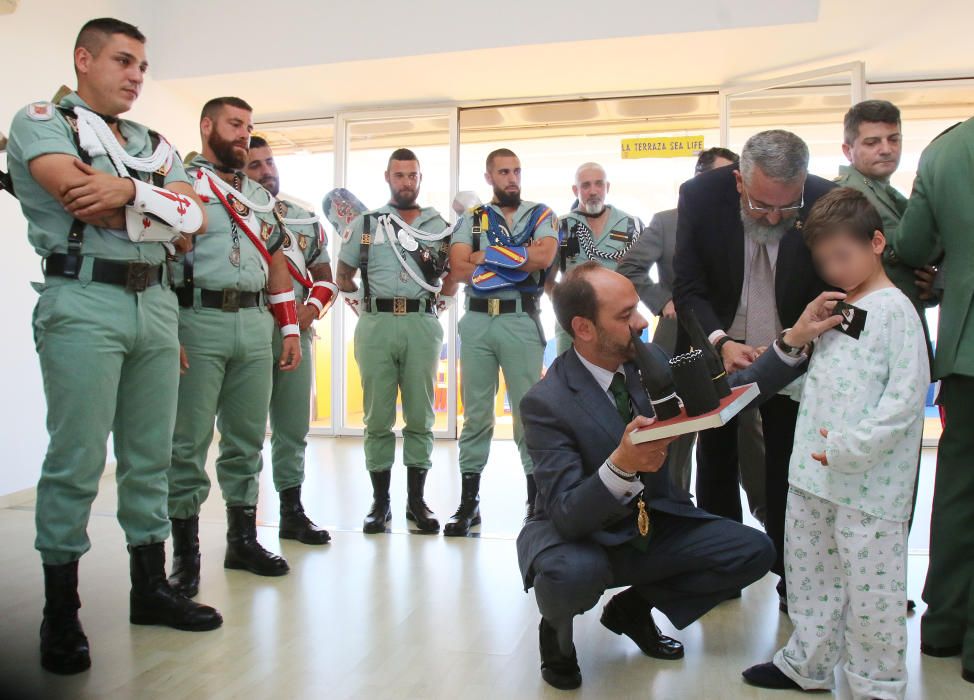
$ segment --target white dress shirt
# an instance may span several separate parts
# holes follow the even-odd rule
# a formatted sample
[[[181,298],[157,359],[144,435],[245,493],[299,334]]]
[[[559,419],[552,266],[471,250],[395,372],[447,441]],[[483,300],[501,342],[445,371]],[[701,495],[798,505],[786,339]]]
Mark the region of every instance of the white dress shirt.
[[[640,479],[629,481],[617,475],[609,468],[607,463],[603,463],[598,472],[600,478],[608,490],[622,503],[627,503],[643,491],[644,485]],[[625,378],[625,371],[623,365],[612,371],[591,363],[573,348],[582,364],[592,375],[604,392],[609,402],[608,410],[616,410],[615,398],[611,393],[609,389],[615,373],[622,373]]]

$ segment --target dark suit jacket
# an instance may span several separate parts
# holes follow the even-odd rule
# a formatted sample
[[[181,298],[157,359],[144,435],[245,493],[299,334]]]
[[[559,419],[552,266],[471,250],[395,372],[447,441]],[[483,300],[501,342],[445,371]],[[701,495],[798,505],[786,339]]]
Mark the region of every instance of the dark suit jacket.
[[[597,472],[606,459],[622,441],[625,426],[614,405],[572,349],[557,357],[543,379],[526,394],[520,405],[527,446],[535,466],[534,474],[539,489],[535,518],[526,523],[517,540],[519,563],[526,589],[532,585],[534,576],[531,568],[536,556],[546,549],[566,542],[589,541],[608,547],[624,543],[636,535],[636,502],[620,503],[604,484]],[[658,472],[641,474],[644,487],[643,498],[649,509],[685,517],[707,519],[717,517],[695,507],[688,493],[677,488],[671,480],[667,463]],[[731,384],[738,385],[757,381],[762,392],[758,402],[769,398],[804,371],[804,363],[796,368],[788,367],[772,350],[763,354],[751,367],[731,375]],[[628,388],[636,408],[641,415],[655,415],[632,363],[625,365]],[[670,356],[657,346],[649,346],[665,363]]]
[[[735,165],[716,169],[685,182],[680,189],[677,225],[677,246],[674,261],[675,275],[674,302],[679,317],[694,309],[706,333],[728,329],[733,322],[741,297],[744,279],[745,236],[740,217],[740,195],[736,188]],[[796,220],[796,225],[787,232],[780,243],[775,271],[775,292],[780,321],[785,328],[792,326],[810,301],[828,287],[813,267],[811,255],[803,240],[800,226],[819,197],[834,187],[834,183],[813,175],[807,175],[804,196],[805,204]],[[685,342],[678,342],[677,348],[686,348]]]

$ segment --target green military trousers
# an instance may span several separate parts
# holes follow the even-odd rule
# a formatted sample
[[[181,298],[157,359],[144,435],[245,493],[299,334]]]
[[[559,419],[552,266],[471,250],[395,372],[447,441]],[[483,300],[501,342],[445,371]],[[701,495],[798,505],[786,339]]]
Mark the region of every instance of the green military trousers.
[[[301,485],[304,481],[306,440],[309,429],[311,416],[311,395],[313,376],[312,344],[313,330],[309,328],[301,332],[302,361],[298,368],[292,371],[281,371],[275,361],[273,368],[273,386],[270,405],[271,445],[272,466],[274,486],[278,492]],[[282,339],[279,333],[273,333],[273,358],[279,358],[282,350]]]
[[[392,431],[396,417],[397,390],[401,393],[404,427],[403,432],[403,462],[408,467],[430,469],[433,443],[434,405],[434,382],[443,339],[443,329],[437,318],[428,313],[414,312],[398,315],[388,312],[363,312],[357,323],[354,336],[354,350],[360,373],[363,391],[365,432],[364,447],[366,466],[369,471],[387,471],[393,466],[396,440]]]
[[[85,529],[106,463],[107,439],[112,432],[117,465],[118,519],[131,546],[165,541],[169,534],[166,504],[166,484],[178,383],[178,309],[175,295],[166,287],[157,285],[135,294],[119,286],[90,282],[91,260],[86,258],[78,281],[51,277],[44,286],[34,312],[33,328],[48,408],[47,425],[50,439],[37,488],[36,545],[45,564],[58,565],[78,560],[91,546]]]
[[[939,444],[930,528],[930,558],[923,594],[927,607],[921,622],[921,638],[924,644],[939,647],[963,646],[963,668],[974,669],[974,556],[974,472],[971,459],[974,454],[974,408],[970,399],[974,392],[974,377],[951,375],[942,379],[941,401],[944,406],[946,419],[945,428]]]
[[[540,379],[544,352],[536,322],[528,313],[520,312],[492,316],[487,313],[468,310],[460,320],[459,325],[464,422],[459,441],[460,455],[459,460],[461,473],[481,473],[488,459],[495,422],[494,402],[499,388],[499,369],[503,371],[513,418],[513,432],[525,474],[533,474],[533,463],[526,449],[520,415],[520,401],[530,388]]]
[[[180,309],[179,338],[187,354],[190,367],[180,379],[169,483],[169,516],[182,519],[197,515],[209,492],[210,481],[205,471],[206,456],[213,437],[215,416],[220,435],[219,453],[216,461],[217,477],[227,506],[256,505],[258,496],[258,476],[262,466],[261,451],[265,437],[272,384],[272,334],[275,330],[273,317],[266,307],[244,308],[236,312],[225,312],[219,309],[199,308],[197,290],[197,306]]]

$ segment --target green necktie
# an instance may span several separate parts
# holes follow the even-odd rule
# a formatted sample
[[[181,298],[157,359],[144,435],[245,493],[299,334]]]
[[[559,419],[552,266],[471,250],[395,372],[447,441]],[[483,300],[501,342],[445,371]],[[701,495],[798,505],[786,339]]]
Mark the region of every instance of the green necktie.
[[[633,418],[630,402],[630,395],[626,387],[625,375],[618,371],[614,375],[609,387],[609,391],[613,396],[617,410],[620,416],[627,425]]]

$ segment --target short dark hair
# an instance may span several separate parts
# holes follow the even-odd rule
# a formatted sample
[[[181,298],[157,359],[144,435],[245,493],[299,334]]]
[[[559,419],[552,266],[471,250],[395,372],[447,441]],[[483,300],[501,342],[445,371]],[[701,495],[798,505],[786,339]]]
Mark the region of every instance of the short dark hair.
[[[729,160],[735,164],[739,163],[740,159],[739,155],[729,149],[722,147],[713,147],[699,152],[695,168],[695,174],[699,174],[714,169],[716,159],[721,158]]]
[[[80,47],[86,48],[93,56],[97,56],[108,37],[117,34],[125,35],[144,44],[146,40],[145,36],[135,25],[113,18],[104,17],[90,20],[83,25],[76,39],[75,50]]]
[[[249,146],[249,149],[262,148],[269,148],[270,145],[265,138],[259,135],[251,135]]]
[[[860,125],[865,122],[875,122],[898,125],[902,124],[900,110],[891,102],[883,100],[868,100],[856,104],[849,109],[844,118],[844,140],[847,145],[852,145],[859,134]]]
[[[387,167],[387,171],[393,161],[415,161],[419,164],[419,160],[415,153],[410,149],[406,148],[398,148],[393,151],[388,160]]]
[[[573,339],[572,318],[581,317],[596,323],[598,311],[598,303],[596,291],[588,279],[589,272],[604,269],[598,262],[589,260],[575,267],[567,273],[563,279],[554,289],[552,296],[553,306],[558,323]]]
[[[489,153],[486,159],[486,169],[490,171],[496,158],[501,157],[512,157],[517,158],[517,155],[511,150],[507,148],[499,148]]]
[[[809,216],[803,227],[803,235],[806,245],[810,248],[823,239],[838,234],[848,235],[861,242],[867,243],[873,240],[876,231],[884,231],[881,216],[862,191],[847,187],[833,189],[819,198],[811,209]]]
[[[253,112],[253,108],[245,101],[239,97],[229,96],[213,98],[206,102],[201,111],[200,119],[209,118],[214,119],[217,115],[225,106],[229,106]]]

